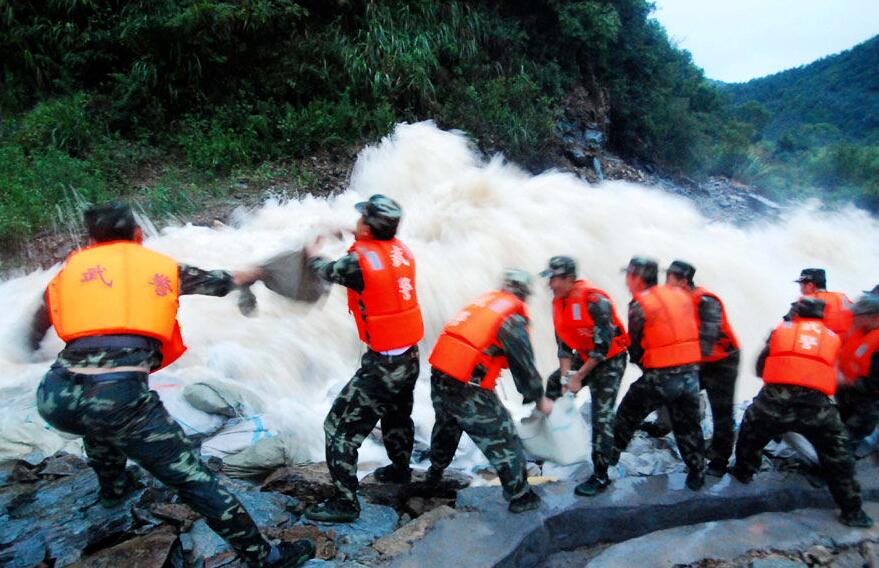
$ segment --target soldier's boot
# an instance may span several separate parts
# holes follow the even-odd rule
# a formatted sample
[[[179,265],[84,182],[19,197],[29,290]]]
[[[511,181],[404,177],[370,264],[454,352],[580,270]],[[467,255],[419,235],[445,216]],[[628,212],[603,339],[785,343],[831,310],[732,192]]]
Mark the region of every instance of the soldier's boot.
[[[741,483],[748,484],[752,482],[754,474],[750,472],[747,472],[741,469],[734,465],[729,471],[730,474]]]
[[[271,568],[294,568],[302,565],[315,556],[315,546],[311,541],[303,539],[292,542],[282,542],[273,547],[263,566]]]
[[[859,528],[871,528],[874,523],[872,518],[865,513],[863,509],[860,508],[854,511],[844,512],[840,514],[839,519],[842,524],[852,527]]]
[[[576,486],[574,492],[577,496],[585,496],[589,497],[594,496],[606,490],[611,483],[610,479],[605,475],[603,477],[593,474],[587,481]]]
[[[715,477],[723,477],[727,472],[727,462],[723,461],[711,461],[708,465],[706,472],[707,475]]]
[[[701,470],[689,470],[686,480],[686,486],[693,491],[697,491],[703,487],[705,482],[705,473]]]
[[[359,518],[360,512],[359,504],[337,497],[333,497],[321,503],[309,507],[305,510],[304,515],[309,520],[320,522],[343,523],[353,522]]]
[[[437,469],[431,465],[428,470],[426,478],[425,483],[430,486],[437,486],[441,482],[443,475],[443,470]]]
[[[540,497],[531,488],[527,493],[510,501],[508,506],[508,510],[513,513],[521,513],[539,508],[542,501]]]
[[[401,467],[395,464],[391,464],[376,469],[373,473],[374,478],[378,481],[382,483],[407,484],[411,481],[411,468],[407,467]]]
[[[132,492],[136,490],[139,486],[133,474],[130,470],[126,470],[124,474],[124,485],[120,491],[115,491],[110,488],[101,487],[99,490],[99,504],[104,508],[113,508],[125,501]]]

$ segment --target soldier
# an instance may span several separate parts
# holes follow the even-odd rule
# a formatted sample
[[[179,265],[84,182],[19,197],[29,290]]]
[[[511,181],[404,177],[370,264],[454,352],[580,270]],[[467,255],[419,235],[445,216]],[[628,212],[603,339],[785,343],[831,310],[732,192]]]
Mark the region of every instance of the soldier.
[[[825,303],[824,316],[824,322],[826,326],[840,337],[844,337],[851,328],[853,317],[851,310],[852,303],[846,294],[839,292],[830,292],[826,290],[826,273],[824,269],[818,268],[807,268],[802,270],[800,276],[795,282],[799,283],[801,294],[806,297],[812,297],[820,299]],[[785,319],[790,319],[791,314]]]
[[[314,547],[307,539],[272,547],[264,538],[236,497],[219,483],[216,475],[201,462],[199,455],[148,384],[148,374],[172,364],[185,350],[176,317],[179,295],[192,294],[224,296],[237,285],[248,283],[242,273],[207,271],[177,263],[170,258],[141,246],[142,232],[127,204],[108,204],[87,209],[84,216],[92,246],[72,253],[57,276],[51,281],[31,326],[30,345],[35,351],[51,325],[67,344],[37,389],[38,413],[54,428],[83,437],[86,454],[98,477],[100,504],[106,507],[117,506],[134,487],[125,467],[128,457],[177,492],[182,500],[205,518],[210,527],[226,540],[249,566],[298,566],[314,556]]]
[[[721,477],[726,473],[734,442],[734,421],[733,412],[735,389],[740,356],[738,341],[729,322],[722,300],[715,294],[694,284],[695,267],[684,261],[674,260],[667,270],[667,284],[681,288],[689,292],[693,300],[699,325],[700,346],[702,358],[699,372],[700,388],[706,390],[713,417],[713,433],[711,445],[708,451],[708,474]]]
[[[782,323],[771,333],[757,363],[757,375],[762,377],[765,384],[745,413],[736,448],[736,460],[731,472],[741,483],[750,483],[762,460],[761,451],[772,438],[791,431],[803,434],[815,448],[833,498],[841,510],[840,521],[848,526],[870,528],[874,522],[861,508],[860,488],[854,477],[854,458],[850,449],[850,441],[836,408],[830,399],[836,388],[836,362],[840,346],[840,338],[822,323],[824,302],[818,298],[802,297],[791,309],[792,321]]]
[[[613,455],[613,413],[620,384],[627,362],[628,336],[609,295],[586,280],[577,280],[575,260],[566,256],[555,256],[550,259],[548,268],[539,275],[549,279],[549,285],[553,292],[553,320],[558,351],[559,367],[548,379],[547,396],[555,401],[562,393],[561,377],[568,376],[568,381],[563,389],[577,393],[585,382],[591,394],[592,445],[593,475],[575,488],[575,495],[592,496],[604,490],[610,483],[608,476],[609,462]]]
[[[415,286],[415,259],[407,247],[395,237],[402,213],[400,206],[393,199],[377,194],[355,206],[361,214],[355,233],[355,240],[346,255],[335,261],[318,256],[319,239],[306,250],[310,267],[321,279],[348,287],[348,307],[355,320],[360,339],[369,347],[361,360],[361,367],[336,398],[324,422],[327,464],[335,486],[335,496],[306,510],[305,516],[311,520],[327,522],[351,522],[359,517],[357,466],[358,450],[365,438],[380,420],[385,448],[392,463],[375,471],[375,478],[384,482],[407,483],[411,477],[410,461],[414,440],[414,425],[411,418],[414,386],[419,374],[419,354],[417,343],[423,336],[423,324]]]
[[[852,333],[844,339],[840,354],[839,366],[846,382],[837,389],[836,398],[841,418],[847,429],[854,449],[861,440],[872,433],[879,422],[879,294],[872,292],[867,292],[853,305],[854,323]],[[874,290],[879,292],[879,285]]]
[[[676,441],[688,469],[686,485],[695,492],[704,485],[704,444],[700,423],[698,364],[701,358],[698,328],[693,302],[689,295],[679,288],[666,285],[657,286],[657,262],[643,257],[632,257],[626,269],[626,283],[633,297],[629,305],[628,327],[630,338],[629,354],[632,360],[644,370],[644,374],[629,388],[618,409],[614,431],[615,441],[615,462],[627,446],[641,422],[649,413],[664,405],[668,407]]]
[[[505,271],[501,290],[486,293],[453,317],[445,326],[429,358],[431,366],[431,395],[436,417],[431,440],[431,463],[427,482],[436,484],[454,457],[462,432],[466,432],[485,455],[497,472],[511,512],[518,513],[539,508],[540,498],[531,488],[527,480],[525,455],[511,418],[493,390],[500,371],[509,366],[518,390],[523,394],[525,403],[536,402],[538,410],[548,415],[552,409],[552,401],[544,396],[543,383],[534,363],[532,347],[527,329],[528,319],[525,302],[530,292],[530,276],[522,270],[510,269]]]

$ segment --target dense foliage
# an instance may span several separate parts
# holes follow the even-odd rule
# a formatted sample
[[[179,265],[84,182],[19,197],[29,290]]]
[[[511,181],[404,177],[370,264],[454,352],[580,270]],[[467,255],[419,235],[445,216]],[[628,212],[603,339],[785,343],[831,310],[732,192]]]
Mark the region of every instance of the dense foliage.
[[[724,85],[721,89],[739,109],[749,108],[765,117],[760,120],[761,141],[750,149],[748,159],[732,173],[748,181],[761,184],[781,195],[788,195],[794,190],[815,192],[825,197],[853,200],[873,209],[879,208],[879,35],[845,52],[819,60],[814,63],[741,84]]]
[[[249,171],[290,171],[294,160],[313,153],[349,148],[384,135],[396,122],[435,119],[441,126],[464,129],[487,151],[501,150],[527,166],[542,167],[554,153],[566,94],[580,84],[593,94],[606,89],[611,105],[610,145],[620,153],[681,173],[738,173],[753,163],[754,146],[768,117],[760,105],[730,106],[692,63],[689,54],[674,47],[659,24],[649,17],[653,6],[646,0],[383,0],[138,0],[37,0],[33,2],[0,1],[0,110],[0,242],[17,241],[51,224],[62,211],[81,203],[135,191],[146,206],[158,214],[195,206],[200,194],[223,191],[222,180]]]

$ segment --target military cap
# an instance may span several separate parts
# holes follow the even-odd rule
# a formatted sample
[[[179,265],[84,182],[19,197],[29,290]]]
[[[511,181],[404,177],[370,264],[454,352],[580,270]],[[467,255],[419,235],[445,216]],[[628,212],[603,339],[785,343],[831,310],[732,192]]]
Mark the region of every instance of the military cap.
[[[824,269],[818,268],[807,268],[802,270],[800,276],[795,282],[800,283],[814,283],[817,287],[822,289],[826,287],[826,273]]]
[[[852,313],[856,316],[862,316],[879,315],[879,294],[871,293],[867,293],[860,297],[857,302],[856,301],[852,308]]]
[[[627,266],[622,269],[622,272],[630,273],[641,278],[649,284],[656,284],[658,275],[658,264],[656,260],[641,256],[633,256],[630,260]]]
[[[518,296],[524,300],[531,294],[531,276],[527,271],[516,268],[508,268],[504,270],[502,278],[502,288]]]
[[[683,260],[674,260],[665,271],[685,279],[692,284],[696,270],[695,267]]]
[[[90,207],[84,211],[84,220],[89,236],[99,243],[113,240],[128,240],[133,238],[137,223],[133,213],[129,205],[121,202],[110,202]]]
[[[823,318],[825,305],[825,301],[809,296],[803,296],[791,305],[795,314],[802,318],[814,318],[819,319]]]
[[[550,257],[548,268],[540,272],[538,276],[545,278],[559,276],[567,276],[576,278],[576,263],[572,257],[561,255]]]
[[[399,224],[402,214],[402,209],[398,203],[389,197],[379,194],[374,194],[366,201],[357,203],[355,207],[362,215],[367,226],[376,231],[383,232],[395,232]]]

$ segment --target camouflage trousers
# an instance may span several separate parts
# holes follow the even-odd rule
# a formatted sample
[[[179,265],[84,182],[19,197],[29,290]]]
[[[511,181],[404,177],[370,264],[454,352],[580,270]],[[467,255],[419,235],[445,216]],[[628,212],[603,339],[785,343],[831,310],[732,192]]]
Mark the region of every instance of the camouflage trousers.
[[[621,452],[625,450],[644,418],[653,411],[664,405],[668,408],[676,442],[685,463],[690,471],[701,471],[704,467],[704,440],[702,435],[699,396],[699,383],[698,372],[695,366],[647,369],[642,376],[630,386],[619,407],[615,421],[614,434],[615,452]]]
[[[621,380],[627,366],[627,355],[625,352],[599,363],[584,379],[583,384],[590,389],[592,434],[592,457],[594,473],[601,477],[606,477],[609,464],[613,456],[614,440],[614,410]],[[545,396],[554,400],[561,396],[561,373],[559,369],[549,376]],[[584,363],[578,355],[572,361],[572,370],[578,370]]]
[[[860,488],[854,477],[855,460],[850,447],[849,438],[836,407],[829,397],[818,391],[802,387],[786,385],[765,385],[745,412],[736,447],[736,463],[734,468],[745,475],[751,475],[758,470],[762,461],[762,450],[770,440],[787,432],[796,432],[802,435],[814,446],[831,493],[838,506],[845,512],[855,511],[861,507]]]
[[[857,446],[864,438],[870,435],[879,423],[879,393],[866,391],[856,386],[845,386],[838,389],[835,395],[840,416],[848,431],[853,448]]]
[[[336,497],[358,506],[356,496],[358,487],[357,470],[358,451],[364,440],[380,420],[383,441],[388,455],[394,465],[409,467],[414,440],[414,424],[411,418],[414,388],[419,374],[419,351],[416,345],[404,353],[396,356],[388,356],[369,350],[363,355],[360,368],[336,398],[324,422],[326,453],[326,461],[336,489]]]
[[[431,438],[431,470],[442,471],[448,467],[455,455],[462,433],[466,432],[483,453],[497,472],[506,499],[510,500],[523,496],[531,490],[527,480],[526,460],[521,441],[517,434],[511,417],[496,395],[494,391],[463,383],[434,369],[431,378],[431,397],[435,413],[435,422]]]
[[[245,562],[253,566],[261,566],[270,549],[253,520],[235,496],[220,484],[216,475],[204,465],[180,427],[167,412],[156,393],[149,390],[146,373],[113,373],[114,380],[108,382],[110,375],[91,376],[71,373],[57,364],[45,376],[37,390],[37,405],[40,415],[51,425],[59,430],[82,436],[89,464],[98,476],[101,496],[110,499],[122,497],[127,490],[126,461],[129,457],[163,483],[177,491],[182,501],[202,516],[213,530],[227,541]]]

